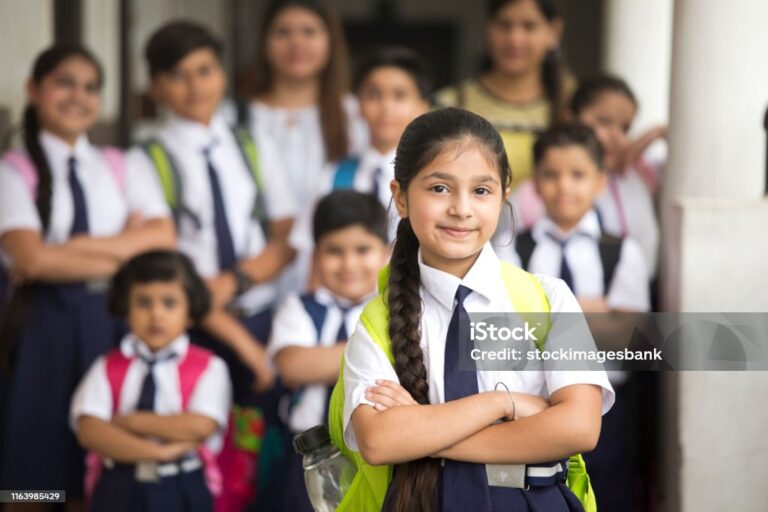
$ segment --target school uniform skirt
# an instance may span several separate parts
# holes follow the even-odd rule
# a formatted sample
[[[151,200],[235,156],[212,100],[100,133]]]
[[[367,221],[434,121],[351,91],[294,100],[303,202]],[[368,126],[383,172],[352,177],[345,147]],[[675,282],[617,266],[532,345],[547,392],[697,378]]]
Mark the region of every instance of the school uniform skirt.
[[[566,485],[567,472],[563,470],[546,477],[526,477],[527,489],[491,486],[487,486],[492,512],[585,512],[582,504]],[[460,503],[443,503],[443,497],[442,478],[434,500],[436,510],[451,512],[463,511],[470,504]],[[469,484],[460,481],[454,489],[455,496],[462,496],[474,492],[474,489],[462,489]],[[559,462],[561,468],[567,468],[567,458],[560,461],[538,464],[529,464],[528,467],[550,468]],[[383,508],[384,512],[392,509],[394,494],[388,491]]]
[[[156,483],[139,482],[135,479],[135,465],[120,464],[111,469],[104,469],[94,493],[88,512],[213,512],[214,508],[213,498],[206,485],[203,471],[199,469],[189,472],[180,472],[174,476],[163,477]]]
[[[79,446],[68,422],[71,396],[79,381],[96,357],[110,349],[117,343],[119,327],[107,312],[105,291],[89,292],[83,284],[35,285],[27,289],[26,311],[21,319],[19,312],[10,313],[23,322],[10,340],[10,371],[3,374],[4,399],[1,435],[0,489],[64,489],[70,498],[83,497],[84,452]]]

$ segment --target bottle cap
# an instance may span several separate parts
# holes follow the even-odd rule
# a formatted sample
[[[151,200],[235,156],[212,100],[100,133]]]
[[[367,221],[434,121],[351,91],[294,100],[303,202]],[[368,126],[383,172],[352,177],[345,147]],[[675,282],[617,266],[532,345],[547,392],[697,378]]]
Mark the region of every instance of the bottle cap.
[[[328,431],[325,425],[318,425],[293,437],[293,446],[296,453],[306,454],[331,441]]]

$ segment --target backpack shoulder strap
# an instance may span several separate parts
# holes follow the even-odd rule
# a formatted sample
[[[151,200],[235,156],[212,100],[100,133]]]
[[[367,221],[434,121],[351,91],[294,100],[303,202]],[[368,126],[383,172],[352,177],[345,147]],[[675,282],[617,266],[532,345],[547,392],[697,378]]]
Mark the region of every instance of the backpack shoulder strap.
[[[332,190],[347,189],[353,188],[355,176],[360,162],[359,158],[349,158],[339,162],[335,170],[332,185]]]
[[[183,184],[181,174],[172,156],[160,140],[155,137],[141,144],[142,147],[156,170],[163,192],[166,202],[171,209],[175,223],[178,225],[180,219],[182,215],[186,215],[193,223],[197,229],[201,229],[201,222],[198,216],[183,204],[181,193]]]
[[[107,377],[110,387],[112,399],[113,410],[113,414],[118,412],[120,404],[120,398],[123,384],[129,367],[132,361],[132,359],[126,357],[119,348],[115,348],[106,355],[105,361],[105,365]]]
[[[549,313],[551,309],[549,300],[543,287],[537,278],[532,274],[520,268],[501,260],[501,276],[513,307],[516,313],[520,314],[523,319],[532,323],[543,323],[543,334],[536,340],[536,345],[539,350],[543,350],[551,324]]]
[[[258,150],[258,146],[247,127],[241,125],[233,128],[232,132],[235,138],[242,157],[256,187],[256,196],[252,213],[252,218],[257,219],[262,225],[265,235],[267,234],[268,220],[268,216],[265,197],[265,187],[260,165],[260,159]]]
[[[603,233],[598,243],[599,252],[603,271],[603,276],[604,294],[607,295],[620,259],[624,239],[609,234]]]
[[[14,150],[8,152],[3,156],[3,160],[18,171],[29,190],[32,197],[36,198],[37,192],[38,176],[37,171],[32,161],[26,152],[22,150]]]
[[[172,159],[165,147],[159,139],[154,138],[143,143],[142,147],[153,164],[158,175],[166,201],[171,208],[175,210],[179,207],[180,201],[180,176],[176,167],[172,161]]]
[[[184,360],[179,363],[178,368],[182,406],[182,410],[187,410],[188,404],[197,383],[202,374],[207,368],[212,357],[212,353],[205,349],[189,343],[187,351]]]
[[[527,271],[529,268],[531,258],[536,246],[536,242],[533,238],[530,230],[526,230],[517,235],[515,243],[516,251],[521,261],[521,267]]]
[[[108,166],[112,172],[115,179],[121,191],[125,194],[126,190],[126,169],[124,155],[123,151],[114,147],[106,146],[101,148],[101,153]]]
[[[316,331],[318,343],[320,343],[320,341],[322,330],[327,314],[327,307],[317,301],[312,293],[308,293],[300,296],[300,300],[304,308],[311,318]]]

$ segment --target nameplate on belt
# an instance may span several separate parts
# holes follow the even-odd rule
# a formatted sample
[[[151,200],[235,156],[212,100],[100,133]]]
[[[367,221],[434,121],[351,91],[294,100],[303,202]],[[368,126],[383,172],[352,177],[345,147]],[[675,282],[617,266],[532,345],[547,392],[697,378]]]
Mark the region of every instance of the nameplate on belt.
[[[135,469],[135,480],[141,482],[159,482],[160,480],[157,470],[157,463],[153,461],[136,462]]]
[[[523,464],[486,464],[486,472],[489,486],[516,488],[525,488],[526,466]]]

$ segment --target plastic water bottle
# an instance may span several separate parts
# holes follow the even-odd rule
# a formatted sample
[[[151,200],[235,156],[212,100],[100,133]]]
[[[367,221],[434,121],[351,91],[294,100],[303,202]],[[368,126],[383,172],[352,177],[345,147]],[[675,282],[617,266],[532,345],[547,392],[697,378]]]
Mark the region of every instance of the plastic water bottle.
[[[336,446],[332,444],[327,428],[323,425],[319,425],[293,437],[293,446],[296,452],[303,455],[303,466],[305,483],[312,506],[316,512],[332,512],[337,509],[349,487],[357,471],[355,464],[342,454]]]

